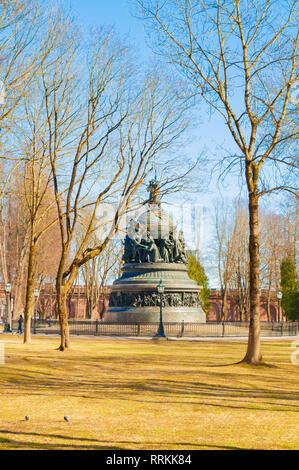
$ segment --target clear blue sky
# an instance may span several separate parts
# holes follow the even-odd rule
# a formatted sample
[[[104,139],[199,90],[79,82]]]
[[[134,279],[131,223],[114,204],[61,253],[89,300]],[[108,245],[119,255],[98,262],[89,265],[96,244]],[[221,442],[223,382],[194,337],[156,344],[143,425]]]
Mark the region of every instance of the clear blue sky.
[[[152,52],[148,46],[146,37],[142,21],[132,16],[133,0],[69,0],[72,10],[84,31],[88,31],[89,26],[96,26],[109,25],[114,26],[121,36],[125,36],[129,35],[130,41],[135,46],[141,61],[146,61],[151,57]],[[190,143],[186,151],[193,153],[193,156],[199,156],[203,151],[210,155],[214,155],[221,151],[216,149],[221,145],[225,146],[225,140],[226,130],[225,126],[215,114],[211,119],[202,112],[201,122],[195,130],[193,129],[190,135]],[[213,215],[215,201],[219,196],[219,189],[217,185],[217,178],[211,181],[209,188],[204,188],[204,191],[193,197],[194,202],[203,206],[201,223],[200,246],[201,255],[210,278],[211,287],[216,287],[217,281],[215,277],[209,268],[209,262],[206,258],[207,248],[211,246],[213,231],[212,223],[211,219]],[[222,188],[223,197],[230,199],[237,196],[239,192],[239,185],[237,181],[230,178],[227,182],[228,189]]]
[[[133,2],[129,0],[69,0],[73,10],[78,13],[81,23],[84,28],[88,28],[89,25],[98,26],[105,24],[106,25],[113,25],[121,35],[125,35],[129,34],[132,38],[135,44],[142,54],[150,54],[149,48],[147,48],[143,26],[142,22],[137,19],[131,14]]]

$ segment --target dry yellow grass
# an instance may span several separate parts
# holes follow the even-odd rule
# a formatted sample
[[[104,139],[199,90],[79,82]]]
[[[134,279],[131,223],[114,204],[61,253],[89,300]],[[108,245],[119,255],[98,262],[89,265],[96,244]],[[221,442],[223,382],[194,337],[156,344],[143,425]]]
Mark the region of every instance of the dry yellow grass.
[[[273,367],[240,365],[233,364],[242,358],[245,350],[245,343],[240,341],[222,342],[201,342],[171,341],[156,344],[147,340],[72,339],[72,350],[62,353],[56,350],[58,338],[35,338],[32,346],[23,346],[21,338],[1,335],[1,340],[5,339],[6,364],[0,365],[0,388],[1,398],[0,421],[0,449],[11,449],[201,449],[299,449],[298,424],[299,397],[298,388],[298,367],[290,362],[290,341],[263,342],[263,356]],[[68,423],[63,420],[64,415],[69,415],[72,420]],[[30,415],[30,421],[23,420],[26,414]]]

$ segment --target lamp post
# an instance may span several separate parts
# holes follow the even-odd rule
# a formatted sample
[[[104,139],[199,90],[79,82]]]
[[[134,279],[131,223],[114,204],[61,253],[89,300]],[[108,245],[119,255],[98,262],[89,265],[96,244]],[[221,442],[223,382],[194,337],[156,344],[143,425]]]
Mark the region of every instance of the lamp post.
[[[282,321],[281,320],[281,303],[282,295],[283,295],[281,291],[279,291],[277,292],[278,306],[278,322]]]
[[[7,330],[10,331],[11,331],[12,322],[11,313],[11,285],[10,283],[6,283],[5,286],[6,297],[7,313]]]
[[[163,300],[163,296],[165,287],[161,279],[158,285],[157,284],[157,289],[158,293],[160,296],[160,318],[158,330],[156,334],[153,338],[154,339],[158,339],[160,338],[167,339],[166,335],[165,335],[163,322],[162,311],[163,306],[162,304]]]
[[[38,289],[34,289],[35,304],[34,305],[34,329],[33,331],[35,335],[36,333],[36,305],[39,294],[39,290]]]

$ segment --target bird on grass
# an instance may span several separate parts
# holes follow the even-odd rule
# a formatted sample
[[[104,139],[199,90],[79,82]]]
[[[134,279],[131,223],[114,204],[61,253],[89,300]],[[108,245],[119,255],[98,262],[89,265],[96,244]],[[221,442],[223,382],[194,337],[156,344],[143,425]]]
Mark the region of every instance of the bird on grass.
[[[65,421],[69,422],[71,418],[69,416],[65,415],[64,418]]]
[[[30,416],[28,415],[27,416],[26,414],[25,419],[27,422],[30,418]]]

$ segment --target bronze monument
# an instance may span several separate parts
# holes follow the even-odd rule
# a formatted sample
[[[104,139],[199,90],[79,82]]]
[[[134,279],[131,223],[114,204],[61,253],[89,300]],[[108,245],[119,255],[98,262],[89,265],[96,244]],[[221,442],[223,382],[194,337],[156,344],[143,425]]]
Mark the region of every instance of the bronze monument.
[[[161,207],[159,185],[156,181],[151,181],[149,185],[150,196],[148,209],[136,220],[131,219],[124,242],[124,246],[122,276],[113,283],[108,311],[105,320],[110,321],[130,323],[141,322],[155,322],[159,320],[159,297],[157,291],[157,285],[161,279],[166,288],[163,297],[163,316],[165,322],[206,322],[206,316],[203,310],[200,295],[201,287],[188,277],[187,257],[183,233],[176,234],[172,219]]]

